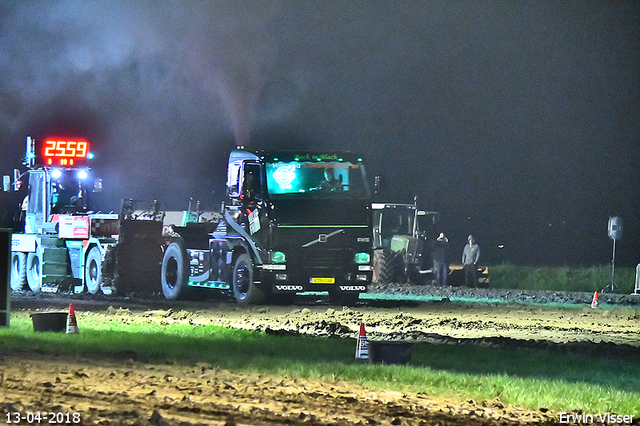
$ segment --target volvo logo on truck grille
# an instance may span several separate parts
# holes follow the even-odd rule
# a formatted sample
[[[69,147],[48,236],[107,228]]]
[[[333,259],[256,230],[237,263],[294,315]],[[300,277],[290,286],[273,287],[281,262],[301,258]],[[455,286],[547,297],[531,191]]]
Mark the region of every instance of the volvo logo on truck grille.
[[[366,291],[366,287],[364,286],[339,286],[340,290],[343,291]]]
[[[340,233],[344,233],[344,229],[340,229],[335,231],[328,234],[319,234],[318,238],[307,243],[302,245],[302,247],[308,247],[317,243],[326,243],[328,239],[329,238]]]
[[[303,286],[295,285],[276,285],[276,290],[281,291],[303,291]]]

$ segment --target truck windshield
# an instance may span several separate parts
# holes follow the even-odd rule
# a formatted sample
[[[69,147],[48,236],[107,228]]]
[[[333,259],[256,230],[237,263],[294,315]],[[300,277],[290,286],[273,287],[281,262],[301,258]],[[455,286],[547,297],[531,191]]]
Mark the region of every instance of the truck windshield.
[[[82,186],[81,181],[72,177],[70,173],[66,173],[60,178],[52,181],[51,206],[51,213],[57,213],[68,214],[85,212],[87,209],[87,192]]]
[[[361,163],[352,163],[344,161],[326,162],[310,162],[296,161],[292,162],[275,162],[266,164],[267,189],[270,196],[294,196],[304,198],[324,197],[331,198],[368,198],[369,194],[364,167]]]

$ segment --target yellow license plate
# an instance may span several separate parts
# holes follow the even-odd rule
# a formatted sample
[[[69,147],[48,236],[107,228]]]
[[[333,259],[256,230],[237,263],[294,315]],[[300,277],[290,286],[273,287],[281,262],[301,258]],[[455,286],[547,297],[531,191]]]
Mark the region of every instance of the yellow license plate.
[[[335,278],[323,277],[313,277],[315,278],[311,278],[310,281],[313,284],[334,284],[335,282]]]

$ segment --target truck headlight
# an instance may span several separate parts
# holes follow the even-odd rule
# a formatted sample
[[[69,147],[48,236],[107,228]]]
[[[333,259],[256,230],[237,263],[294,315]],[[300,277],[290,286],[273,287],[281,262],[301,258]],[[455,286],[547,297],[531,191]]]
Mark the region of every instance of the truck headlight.
[[[279,251],[274,251],[276,252],[272,252],[271,257],[271,261],[274,263],[285,263],[286,261],[286,257],[284,253]]]
[[[370,262],[370,254],[365,252],[360,252],[355,254],[354,259],[355,263],[358,264],[369,264]]]

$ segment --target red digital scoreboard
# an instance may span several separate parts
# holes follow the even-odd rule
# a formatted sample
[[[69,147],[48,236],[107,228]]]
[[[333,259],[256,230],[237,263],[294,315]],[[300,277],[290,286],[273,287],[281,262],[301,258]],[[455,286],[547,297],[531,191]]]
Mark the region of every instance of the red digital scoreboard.
[[[35,149],[36,159],[36,164],[44,166],[61,167],[83,167],[88,165],[88,161],[93,157],[90,151],[90,145],[88,141],[84,139],[47,138]]]

